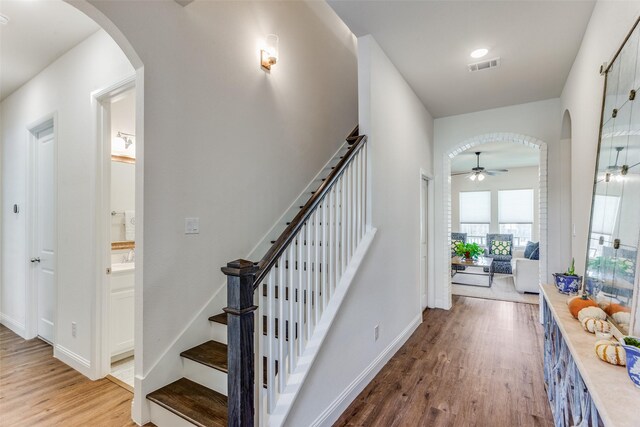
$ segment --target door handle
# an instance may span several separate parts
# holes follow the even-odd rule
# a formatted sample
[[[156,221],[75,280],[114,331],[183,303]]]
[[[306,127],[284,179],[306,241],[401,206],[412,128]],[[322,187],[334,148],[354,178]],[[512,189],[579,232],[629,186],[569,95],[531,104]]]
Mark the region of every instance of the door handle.
[[[39,262],[37,263],[41,262],[40,258],[31,258],[30,262],[31,261],[32,263]]]

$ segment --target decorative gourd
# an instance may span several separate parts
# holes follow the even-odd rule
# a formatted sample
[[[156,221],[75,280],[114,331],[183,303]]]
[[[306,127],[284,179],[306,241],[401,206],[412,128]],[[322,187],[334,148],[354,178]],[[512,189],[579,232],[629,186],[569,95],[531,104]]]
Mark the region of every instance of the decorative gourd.
[[[584,319],[588,318],[592,318],[597,319],[606,320],[607,315],[601,308],[597,307],[586,307],[579,311],[578,316],[578,320],[582,323]]]
[[[623,325],[628,326],[630,322],[631,318],[631,314],[628,312],[617,312],[612,315],[613,320],[620,325]]]
[[[597,303],[590,299],[585,295],[580,296],[569,301],[568,306],[569,310],[574,318],[578,318],[578,313],[583,309],[587,307],[597,307]],[[593,317],[592,315],[588,317]]]
[[[573,295],[575,296],[570,296],[567,300],[567,305],[570,305],[572,300],[579,298],[581,298],[581,296],[577,295]]]
[[[602,332],[610,332],[610,324],[605,320],[598,319],[594,318],[585,318],[581,323],[585,330],[591,333]]]
[[[604,311],[610,316],[614,316],[612,315],[619,312],[629,312],[631,311],[629,307],[616,303],[612,303],[603,307]]]
[[[602,360],[613,365],[626,366],[626,356],[624,348],[619,344],[611,341],[605,340],[600,340],[595,343],[595,351],[598,357]]]

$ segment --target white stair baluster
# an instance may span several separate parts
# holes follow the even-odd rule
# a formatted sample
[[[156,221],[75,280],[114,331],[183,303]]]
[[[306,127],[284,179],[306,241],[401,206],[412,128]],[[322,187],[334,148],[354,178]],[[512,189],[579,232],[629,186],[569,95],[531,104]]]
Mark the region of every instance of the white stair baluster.
[[[267,406],[269,412],[273,411],[275,404],[275,368],[277,359],[276,354],[277,341],[275,337],[276,301],[274,297],[275,293],[275,289],[276,273],[274,267],[269,272],[267,280],[267,297],[265,302],[267,319],[267,347],[266,351],[267,363]]]

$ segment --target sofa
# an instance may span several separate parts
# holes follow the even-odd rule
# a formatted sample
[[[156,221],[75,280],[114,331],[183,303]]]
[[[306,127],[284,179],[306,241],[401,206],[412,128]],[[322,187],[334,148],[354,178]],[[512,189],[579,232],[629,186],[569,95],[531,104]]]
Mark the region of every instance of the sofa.
[[[529,259],[524,256],[524,249],[519,249],[514,251],[511,263],[512,272],[515,288],[520,293],[539,293],[539,261],[537,260]]]

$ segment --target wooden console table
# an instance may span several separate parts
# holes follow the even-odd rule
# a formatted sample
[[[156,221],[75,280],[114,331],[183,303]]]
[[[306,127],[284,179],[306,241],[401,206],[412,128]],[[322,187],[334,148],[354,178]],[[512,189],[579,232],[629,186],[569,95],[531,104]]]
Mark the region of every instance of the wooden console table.
[[[553,285],[541,285],[541,291],[544,297],[542,310],[545,333],[544,358],[544,374],[547,391],[556,427],[578,426],[635,427],[639,425],[637,410],[640,406],[640,389],[634,387],[627,374],[626,368],[610,365],[600,360],[595,354],[594,345],[597,340],[595,335],[586,332],[579,323],[569,312],[566,303],[568,296],[559,293]]]

